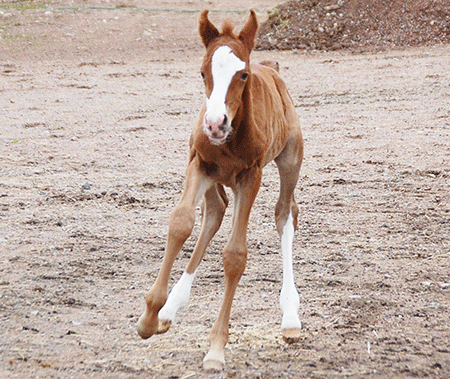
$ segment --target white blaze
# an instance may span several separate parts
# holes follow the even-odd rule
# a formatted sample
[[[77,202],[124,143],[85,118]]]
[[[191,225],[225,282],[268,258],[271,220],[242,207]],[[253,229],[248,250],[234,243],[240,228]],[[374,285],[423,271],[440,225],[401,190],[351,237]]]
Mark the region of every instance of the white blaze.
[[[298,315],[300,304],[299,296],[295,285],[293,272],[292,249],[294,234],[294,227],[293,218],[290,212],[282,233],[281,243],[283,258],[283,283],[280,298],[280,304],[283,314],[282,322],[281,326],[282,330],[287,329],[297,329],[301,328],[301,323]]]
[[[211,94],[206,103],[206,116],[209,121],[215,122],[227,114],[225,101],[228,90],[233,77],[239,71],[245,69],[246,65],[244,61],[240,60],[232,51],[230,47],[226,46],[220,46],[214,53],[212,59],[211,67],[213,82],[213,89]]]

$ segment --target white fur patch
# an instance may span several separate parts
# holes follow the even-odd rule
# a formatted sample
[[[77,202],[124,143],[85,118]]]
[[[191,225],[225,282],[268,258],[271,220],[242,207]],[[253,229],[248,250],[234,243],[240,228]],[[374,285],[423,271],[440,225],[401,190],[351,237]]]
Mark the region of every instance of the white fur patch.
[[[190,295],[192,284],[195,277],[196,272],[189,274],[184,272],[181,277],[177,283],[172,289],[165,304],[158,313],[158,317],[160,320],[169,321],[173,322],[175,318],[176,313],[178,309],[185,306],[188,302]]]
[[[295,285],[293,271],[292,248],[294,236],[294,227],[293,218],[290,213],[282,232],[281,243],[283,258],[283,283],[280,298],[280,306],[283,313],[282,323],[281,326],[282,330],[287,329],[301,329],[301,324],[298,313],[299,313],[300,303],[299,295]]]
[[[225,101],[228,90],[233,77],[239,71],[245,69],[246,65],[244,61],[240,60],[232,51],[230,47],[226,46],[221,46],[213,54],[211,66],[213,82],[213,89],[211,94],[206,103],[206,113],[207,117],[210,122],[215,122],[227,114]]]

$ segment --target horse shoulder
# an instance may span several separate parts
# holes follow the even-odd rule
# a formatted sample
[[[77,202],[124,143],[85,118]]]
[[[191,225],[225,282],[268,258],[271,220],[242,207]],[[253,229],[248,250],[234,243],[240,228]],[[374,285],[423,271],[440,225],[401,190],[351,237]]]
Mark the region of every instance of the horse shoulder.
[[[293,116],[296,112],[284,81],[276,70],[266,65],[252,64],[252,70],[253,100],[255,111],[255,120],[258,126],[262,131],[267,141],[267,149],[265,163],[267,163],[273,159],[283,150],[291,131],[295,126],[295,120]]]

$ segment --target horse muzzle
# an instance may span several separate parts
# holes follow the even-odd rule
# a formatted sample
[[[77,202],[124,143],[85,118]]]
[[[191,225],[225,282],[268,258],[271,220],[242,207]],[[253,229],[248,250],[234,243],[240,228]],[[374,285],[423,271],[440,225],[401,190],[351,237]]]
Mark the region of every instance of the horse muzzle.
[[[230,134],[232,130],[227,115],[224,115],[213,120],[210,119],[206,113],[203,122],[203,130],[206,135],[209,139],[212,144],[217,146],[225,143]]]

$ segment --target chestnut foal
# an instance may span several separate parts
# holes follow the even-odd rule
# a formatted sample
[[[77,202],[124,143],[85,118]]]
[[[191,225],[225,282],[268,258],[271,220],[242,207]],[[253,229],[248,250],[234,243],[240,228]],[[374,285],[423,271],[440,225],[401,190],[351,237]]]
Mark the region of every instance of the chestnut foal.
[[[228,340],[230,311],[236,288],[246,266],[247,252],[246,232],[251,208],[260,186],[263,167],[272,160],[276,162],[280,177],[280,192],[275,212],[277,230],[280,235],[283,260],[283,281],[280,299],[280,304],[283,314],[281,326],[283,337],[288,343],[295,342],[300,337],[299,298],[294,281],[292,261],[292,244],[297,223],[298,209],[293,193],[298,179],[303,156],[303,142],[299,121],[292,101],[282,80],[276,70],[278,66],[275,62],[261,62],[264,64],[250,64],[249,59],[253,47],[258,26],[255,12],[250,10],[250,17],[237,37],[229,24],[225,22],[221,34],[208,18],[208,10],[201,12],[199,20],[199,32],[206,50],[201,71],[206,91],[206,103],[201,111],[190,141],[190,153],[184,190],[179,202],[171,214],[165,254],[158,276],[146,298],[146,309],[138,323],[138,333],[143,338],[167,331],[174,319],[176,311],[187,303],[196,270],[210,241],[220,227],[228,202],[223,186],[230,187],[235,197],[231,236],[223,251],[223,261],[225,276],[225,290],[221,309],[210,335],[210,349],[203,361],[204,369],[221,370],[224,364],[224,348]],[[168,295],[168,280],[176,256],[193,229],[195,218],[195,207],[203,197],[201,230],[196,246],[184,273]]]

